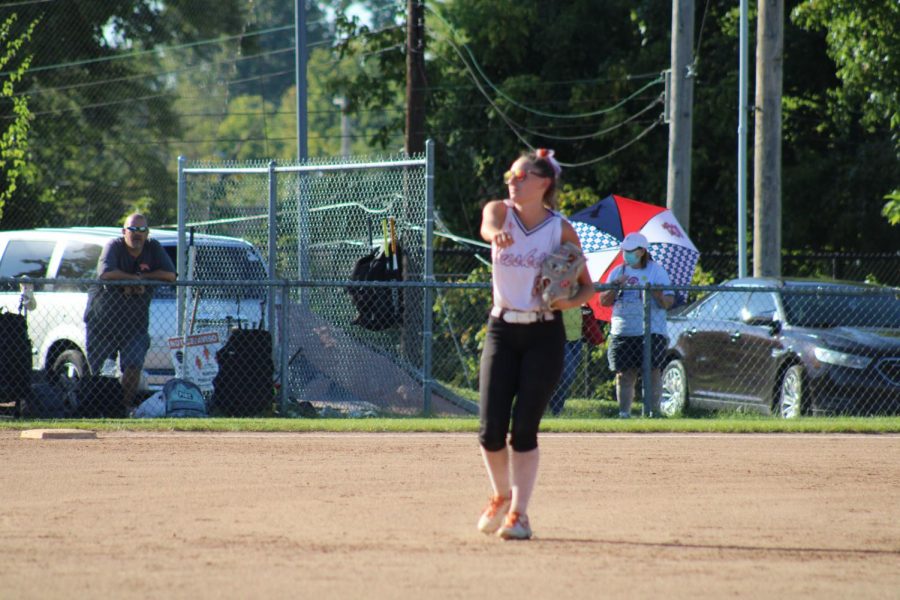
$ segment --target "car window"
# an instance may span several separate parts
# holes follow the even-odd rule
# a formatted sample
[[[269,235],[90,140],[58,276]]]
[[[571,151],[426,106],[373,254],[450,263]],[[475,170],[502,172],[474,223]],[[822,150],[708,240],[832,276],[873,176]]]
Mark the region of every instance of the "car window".
[[[698,306],[687,314],[688,318],[701,319],[731,320],[738,321],[741,319],[742,310],[747,293],[743,291],[719,291],[712,294]]]
[[[193,274],[194,279],[200,281],[253,281],[267,278],[266,268],[259,256],[252,248],[242,245],[230,246],[208,245],[199,242],[195,247]],[[217,286],[213,288],[203,288],[203,296],[208,299],[250,299],[261,300],[265,295],[265,287],[229,286]],[[175,293],[174,287],[167,286],[156,289],[156,297],[174,297]],[[164,246],[173,263],[177,265],[177,248],[173,246]]]
[[[684,315],[689,318],[700,319],[705,319],[712,318],[717,308],[719,300],[719,293],[713,293],[703,300],[695,307],[689,310]]]
[[[39,240],[12,240],[7,243],[6,249],[0,262],[0,277],[11,277],[15,278],[24,276],[38,278],[46,277],[48,267],[56,242]],[[4,290],[18,290],[18,285],[9,283],[4,286]],[[44,286],[38,285],[35,289],[40,289]]]
[[[197,280],[206,281],[218,280],[241,281],[264,280],[267,276],[265,267],[259,257],[251,248],[243,246],[210,246],[198,245],[196,255],[194,269],[194,275]],[[261,298],[265,295],[263,288],[253,287],[236,287],[232,288],[210,289],[203,293],[226,298]]]
[[[98,262],[102,247],[96,244],[77,242],[68,242],[63,253],[57,272],[56,277],[70,279],[95,279]],[[55,289],[63,291],[81,289],[81,286],[73,285],[57,285]]]
[[[842,295],[825,293],[812,295],[805,295],[787,292],[782,294],[787,323],[795,326],[817,328],[848,327],[864,327],[900,329],[900,300],[895,293],[887,289],[882,293],[876,293],[860,288],[861,295]]]
[[[777,312],[777,307],[774,294],[770,292],[752,292],[747,300],[745,316],[754,317],[763,317],[774,318]]]

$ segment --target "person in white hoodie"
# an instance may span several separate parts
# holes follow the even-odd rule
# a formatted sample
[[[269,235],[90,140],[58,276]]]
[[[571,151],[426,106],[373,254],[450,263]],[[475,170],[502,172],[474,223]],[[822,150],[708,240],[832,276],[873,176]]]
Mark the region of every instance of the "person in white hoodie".
[[[587,270],[582,270],[578,280],[579,288],[572,298],[555,300],[548,311],[541,307],[541,266],[545,257],[567,241],[581,248],[578,236],[569,222],[556,211],[556,195],[561,169],[551,150],[540,149],[517,158],[505,176],[510,198],[488,202],[484,207],[480,233],[484,240],[492,244],[493,307],[490,314],[480,367],[480,421],[479,440],[493,493],[478,522],[478,529],[487,534],[496,534],[505,539],[529,539],[532,535],[527,508],[537,477],[539,458],[537,435],[541,419],[562,372],[565,337],[561,311],[579,306],[587,301],[594,292]]]
[[[600,293],[600,304],[613,307],[610,328],[610,339],[607,353],[610,369],[616,372],[616,390],[619,406],[619,418],[630,418],[636,381],[643,365],[644,321],[643,289],[628,289],[648,285],[664,286],[672,284],[664,268],[650,258],[648,239],[640,233],[628,233],[620,244],[624,262],[612,270],[607,281],[617,287]],[[667,344],[666,311],[675,302],[674,290],[652,290],[650,327],[651,339],[652,415],[658,417],[661,391],[661,372]]]

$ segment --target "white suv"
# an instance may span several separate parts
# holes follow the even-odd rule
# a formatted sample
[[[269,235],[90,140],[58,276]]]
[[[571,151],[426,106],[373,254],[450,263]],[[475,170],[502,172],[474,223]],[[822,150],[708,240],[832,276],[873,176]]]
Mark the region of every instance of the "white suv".
[[[77,227],[69,228],[0,231],[0,278],[95,279],[99,255],[108,239],[121,236],[121,229],[109,227]],[[34,291],[35,305],[28,313],[28,328],[33,348],[33,368],[45,371],[52,382],[61,378],[78,379],[87,372],[84,314],[88,284],[67,283],[37,285]],[[226,286],[213,288],[195,288],[201,291],[194,307],[190,298],[186,302],[191,311],[185,318],[192,321],[195,331],[217,331],[224,342],[229,325],[258,326],[265,315],[266,289],[262,286]],[[238,238],[194,234],[194,280],[228,280],[241,281],[266,279],[266,267],[257,250],[247,241]],[[167,340],[177,335],[177,319],[175,286],[156,287],[150,307],[149,331],[151,343],[144,366],[149,386],[156,388],[175,374]],[[0,306],[12,312],[18,311],[21,297],[19,286],[7,281],[0,284]],[[175,231],[151,229],[150,237],[159,241],[176,265],[177,235]],[[187,274],[179,274],[179,280],[185,279]]]

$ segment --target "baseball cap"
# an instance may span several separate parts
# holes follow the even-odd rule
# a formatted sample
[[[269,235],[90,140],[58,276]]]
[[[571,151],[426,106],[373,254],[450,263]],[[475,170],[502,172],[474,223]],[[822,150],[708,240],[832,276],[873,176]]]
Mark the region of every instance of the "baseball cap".
[[[640,248],[646,249],[648,246],[648,239],[641,233],[634,232],[626,235],[621,244],[621,250],[630,251]]]

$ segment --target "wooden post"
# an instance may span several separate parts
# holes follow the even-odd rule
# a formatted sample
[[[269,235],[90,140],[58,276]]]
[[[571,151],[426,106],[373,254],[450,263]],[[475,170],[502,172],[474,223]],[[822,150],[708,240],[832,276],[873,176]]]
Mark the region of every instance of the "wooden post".
[[[407,103],[405,133],[406,137],[405,148],[408,155],[425,153],[425,109],[424,105],[425,81],[425,69],[424,60],[425,46],[424,23],[424,3],[420,0],[408,0],[407,41],[407,57],[406,99]]]
[[[691,156],[693,94],[692,49],[694,33],[694,0],[673,0],[671,56],[671,84],[668,161],[667,190],[667,205],[687,233],[690,228]]]
[[[754,167],[754,211],[753,268],[754,276],[781,276],[781,114],[783,67],[783,34],[784,0],[760,0],[758,6],[755,112]]]

